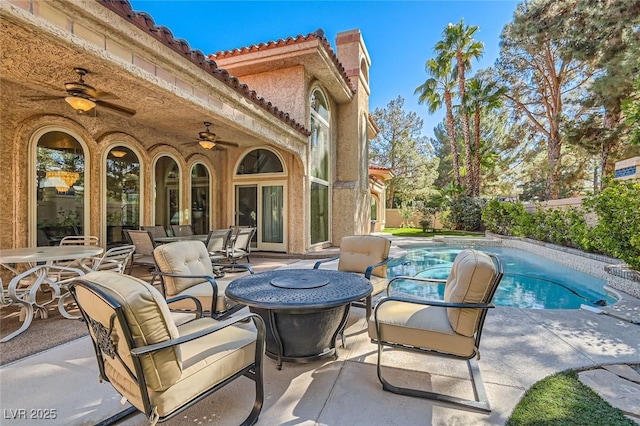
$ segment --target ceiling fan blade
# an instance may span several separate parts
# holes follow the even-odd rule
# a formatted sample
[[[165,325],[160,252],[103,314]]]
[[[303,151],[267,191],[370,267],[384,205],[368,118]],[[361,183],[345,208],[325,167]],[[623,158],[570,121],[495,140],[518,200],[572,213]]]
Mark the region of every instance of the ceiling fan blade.
[[[41,95],[37,96],[23,96],[23,98],[35,101],[42,101],[49,100],[64,99],[65,97],[66,96],[56,95]]]
[[[98,90],[96,90],[95,98],[100,100],[105,99],[110,99],[115,100],[120,99],[118,96],[110,92]]]
[[[216,140],[215,143],[218,144],[224,145],[228,146],[239,147],[239,144],[238,144],[234,142],[225,141],[221,140]]]
[[[99,106],[111,109],[115,112],[128,117],[131,117],[136,114],[135,110],[108,102],[97,99],[96,98],[95,103]]]

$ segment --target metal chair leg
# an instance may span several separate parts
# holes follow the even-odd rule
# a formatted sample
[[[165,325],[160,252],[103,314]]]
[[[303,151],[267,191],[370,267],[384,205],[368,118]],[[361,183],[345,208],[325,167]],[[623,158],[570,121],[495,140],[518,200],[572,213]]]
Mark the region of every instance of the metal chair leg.
[[[487,414],[491,413],[490,407],[477,362],[474,358],[467,360],[469,371],[471,378],[475,401],[444,394],[396,386],[391,384],[382,376],[381,363],[383,344],[378,339],[378,349],[377,372],[378,377],[383,387],[383,390],[403,395],[432,400],[443,405],[450,405],[456,407]]]

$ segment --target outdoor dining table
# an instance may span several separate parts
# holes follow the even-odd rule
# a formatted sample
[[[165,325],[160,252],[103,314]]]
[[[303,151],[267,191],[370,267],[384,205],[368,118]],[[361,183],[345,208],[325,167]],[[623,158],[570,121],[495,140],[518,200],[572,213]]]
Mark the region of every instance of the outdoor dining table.
[[[193,240],[205,242],[208,238],[208,234],[196,234],[198,235],[178,236],[174,236],[160,237],[154,238],[154,241],[160,243],[169,243],[179,241],[188,241]]]
[[[337,336],[343,333],[348,319],[350,303],[361,299],[371,294],[373,288],[369,280],[358,274],[338,271],[318,269],[283,269],[248,275],[234,280],[227,287],[225,293],[229,299],[249,306],[250,310],[260,315],[264,320],[268,330],[266,338],[266,355],[277,360],[277,368],[281,370],[282,362],[306,363],[336,355],[335,343]]]
[[[61,314],[68,318],[74,318],[64,310],[62,305],[67,292],[61,292],[60,285],[56,280],[46,276],[47,268],[37,264],[52,265],[56,262],[74,261],[97,256],[103,253],[103,248],[97,246],[80,245],[76,246],[49,246],[7,249],[0,249],[0,265],[16,275],[10,282],[6,292],[11,301],[22,306],[21,315],[24,319],[22,326],[16,331],[4,337],[0,342],[5,342],[26,330],[32,321],[34,315],[39,313],[43,319],[47,317],[46,305],[58,299],[58,308]],[[52,298],[45,303],[38,303],[35,298],[44,283],[52,289]],[[27,270],[22,272],[18,269],[18,264],[26,264]],[[73,270],[68,267],[65,272],[73,274]],[[77,270],[79,274],[84,272]]]

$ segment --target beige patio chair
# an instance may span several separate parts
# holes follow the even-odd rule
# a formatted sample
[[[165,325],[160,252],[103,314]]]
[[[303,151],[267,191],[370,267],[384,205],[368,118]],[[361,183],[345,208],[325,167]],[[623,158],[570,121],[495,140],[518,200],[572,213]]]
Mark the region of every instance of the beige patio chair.
[[[256,423],[262,408],[264,395],[262,365],[265,331],[264,323],[258,315],[250,314],[220,322],[208,317],[196,319],[176,326],[166,302],[156,288],[135,277],[109,272],[99,271],[90,273],[73,283],[72,294],[81,311],[92,339],[99,370],[99,381],[108,381],[133,406],[104,422],[118,421],[138,410],[146,415],[152,425],[169,419],[243,375],[255,382],[255,399],[249,415],[242,424],[251,425]],[[252,319],[257,331],[237,324]],[[224,412],[215,414],[218,419]]]
[[[440,301],[427,300],[416,296],[392,295],[380,300],[369,320],[368,332],[371,339],[378,344],[377,374],[384,390],[404,395],[429,399],[485,413],[490,413],[490,407],[476,360],[480,358],[479,346],[484,323],[489,308],[495,307],[491,302],[503,275],[503,265],[497,256],[466,248],[458,254],[453,263],[451,271],[444,285],[444,300]],[[381,366],[384,346],[466,360],[471,377],[475,400],[469,400],[444,394],[392,385],[383,378]],[[391,291],[396,281],[403,280],[432,285],[442,281],[415,277],[394,277],[388,285]]]
[[[155,262],[153,256],[153,251],[156,245],[152,235],[149,231],[137,230],[124,230],[131,244],[135,246],[135,252],[130,263],[128,274],[130,274],[135,265],[140,265],[155,269]]]
[[[191,225],[171,225],[171,228],[174,236],[178,237],[189,236],[194,235],[193,229]]]
[[[392,259],[389,255],[391,243],[389,239],[381,236],[365,235],[343,237],[340,244],[340,252],[339,256],[322,260],[315,263],[314,269],[318,269],[324,263],[339,259],[337,270],[342,271],[364,274],[365,278],[369,279],[373,287],[371,295],[366,297],[363,301],[357,302],[353,302],[352,306],[366,308],[367,319],[371,313],[372,297],[386,290],[388,284],[387,275],[387,263]]]
[[[160,277],[164,295],[168,298],[184,295],[196,297],[202,304],[204,310],[209,312],[212,317],[222,319],[241,309],[243,305],[237,304],[226,297],[225,292],[228,282],[216,282],[212,263],[204,242],[191,240],[192,241],[180,241],[158,246],[154,249],[153,254],[157,268],[156,274]],[[171,305],[177,309],[190,309],[189,303],[177,303]],[[253,273],[252,269],[239,264],[249,273]]]
[[[154,239],[158,238],[167,237],[168,235],[166,229],[162,226],[157,225],[159,226],[141,226],[141,230],[149,231]]]

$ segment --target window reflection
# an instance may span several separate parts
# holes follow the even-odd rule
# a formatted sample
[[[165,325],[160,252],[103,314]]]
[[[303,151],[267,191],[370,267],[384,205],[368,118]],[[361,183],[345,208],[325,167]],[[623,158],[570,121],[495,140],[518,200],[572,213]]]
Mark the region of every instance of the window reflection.
[[[75,138],[65,132],[57,131],[51,131],[43,135],[38,141],[36,152],[37,236],[37,245],[56,245],[66,235],[82,235],[85,213],[84,197],[85,177],[85,158],[82,146]]]
[[[276,154],[268,150],[262,149],[256,149],[246,154],[239,165],[236,172],[238,175],[247,174],[272,173],[283,173],[283,166]]]
[[[106,160],[106,203],[107,247],[126,244],[126,239],[124,233],[124,229],[138,229],[140,222],[140,163],[136,154],[126,147],[118,146],[110,150]]]
[[[165,229],[169,229],[171,224],[180,224],[180,212],[179,208],[180,190],[179,183],[180,173],[177,163],[171,157],[163,156],[157,160],[155,167],[155,225],[160,225],[165,227]]]
[[[311,124],[309,173],[311,182],[311,214],[310,218],[311,240],[312,244],[328,241],[329,237],[329,179],[330,125],[328,108],[326,100],[321,91],[315,89],[311,98]]]
[[[195,234],[207,234],[209,231],[209,215],[210,207],[209,196],[210,190],[209,177],[209,173],[206,167],[201,164],[195,164],[191,170],[191,201],[192,207],[191,211],[192,227]]]

